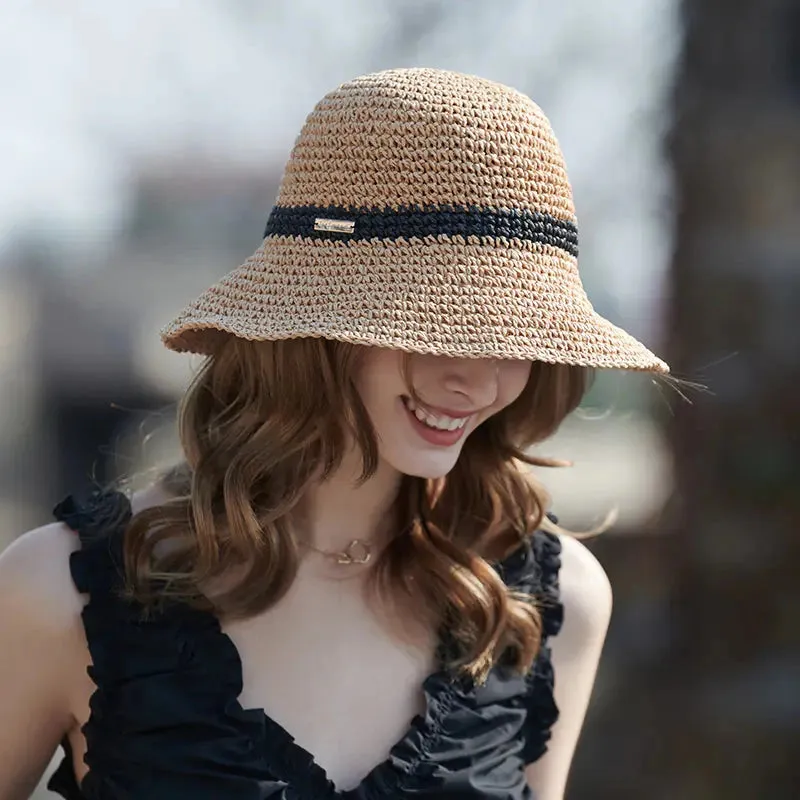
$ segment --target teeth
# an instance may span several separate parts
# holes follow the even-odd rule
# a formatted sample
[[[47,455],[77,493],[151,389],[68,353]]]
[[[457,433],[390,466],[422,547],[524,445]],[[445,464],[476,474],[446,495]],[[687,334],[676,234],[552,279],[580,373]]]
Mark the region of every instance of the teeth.
[[[406,405],[411,412],[422,422],[430,427],[440,430],[450,431],[463,428],[466,424],[469,418],[451,418],[445,415],[434,415],[427,412],[417,406],[412,399],[406,399]]]

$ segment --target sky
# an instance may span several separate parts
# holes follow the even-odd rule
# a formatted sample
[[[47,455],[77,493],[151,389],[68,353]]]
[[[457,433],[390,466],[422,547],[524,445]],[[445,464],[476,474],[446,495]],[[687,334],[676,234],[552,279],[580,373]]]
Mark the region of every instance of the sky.
[[[142,165],[175,157],[270,171],[283,162],[305,116],[321,95],[352,76],[381,68],[420,65],[457,69],[501,81],[529,93],[550,117],[565,153],[575,192],[582,235],[582,254],[625,316],[646,314],[647,298],[657,291],[669,254],[669,181],[659,150],[676,47],[676,0],[565,1],[511,0],[498,4],[475,0],[197,0],[139,0],[120,4],[101,0],[4,0],[0,14],[0,175],[0,256],[18,237],[35,236],[76,247],[101,246],[114,238],[131,200],[131,177]]]

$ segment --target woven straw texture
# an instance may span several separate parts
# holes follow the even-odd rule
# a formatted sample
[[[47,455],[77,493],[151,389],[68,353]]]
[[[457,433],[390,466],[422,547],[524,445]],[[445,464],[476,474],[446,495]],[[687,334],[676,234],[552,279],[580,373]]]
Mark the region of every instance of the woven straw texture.
[[[533,101],[513,89],[476,77],[428,68],[374,73],[348,82],[324,97],[308,117],[292,152],[261,247],[243,264],[205,292],[161,332],[164,343],[173,350],[212,354],[231,335],[252,340],[274,340],[310,336],[449,356],[515,358],[585,366],[667,372],[669,367],[630,335],[595,313],[582,286],[577,267],[577,222],[564,159],[547,118]]]

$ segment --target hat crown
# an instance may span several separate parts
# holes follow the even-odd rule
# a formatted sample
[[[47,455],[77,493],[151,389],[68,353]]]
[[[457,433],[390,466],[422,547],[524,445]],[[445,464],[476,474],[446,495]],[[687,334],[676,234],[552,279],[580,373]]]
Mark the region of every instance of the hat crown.
[[[355,78],[324,96],[305,121],[286,168],[276,205],[388,209],[415,207],[456,207],[525,210],[575,222],[574,205],[564,159],[547,117],[532,100],[514,89],[485,79],[442,70],[414,68],[383,71]]]

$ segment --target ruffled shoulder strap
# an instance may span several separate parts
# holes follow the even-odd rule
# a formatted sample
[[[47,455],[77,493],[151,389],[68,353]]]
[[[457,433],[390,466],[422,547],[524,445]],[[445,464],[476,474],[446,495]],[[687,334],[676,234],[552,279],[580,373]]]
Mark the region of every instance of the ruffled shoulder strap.
[[[542,626],[540,650],[531,670],[526,677],[525,705],[527,712],[523,756],[525,763],[532,763],[541,757],[546,751],[552,728],[560,715],[554,697],[555,676],[551,656],[550,639],[558,634],[562,626],[564,611],[560,596],[559,579],[562,546],[558,536],[547,531],[537,530],[527,545],[515,553],[501,565],[500,573],[509,586],[532,595],[537,602],[541,616]],[[557,525],[557,517],[548,513],[549,520]]]
[[[83,499],[76,495],[69,495],[54,507],[53,514],[56,519],[64,523],[80,537],[81,548],[71,554],[70,568],[77,591],[95,596],[112,594],[124,585],[124,567],[123,548],[124,534],[132,515],[130,501],[124,493],[113,491],[95,491]]]
[[[182,796],[200,800],[223,797],[233,800],[258,797],[333,797],[333,790],[324,773],[278,724],[261,710],[241,707],[242,663],[237,650],[214,614],[177,601],[146,614],[140,603],[118,591],[124,587],[123,540],[132,515],[129,499],[119,492],[96,493],[84,501],[69,496],[55,507],[55,517],[73,529],[81,539],[82,548],[72,553],[70,567],[76,588],[89,596],[81,614],[93,665],[87,669],[96,687],[90,702],[91,715],[82,729],[87,743],[86,763],[90,769],[81,784],[79,796],[88,800],[145,796],[154,800],[172,800],[179,784]],[[65,785],[70,767],[64,765],[52,786]]]

